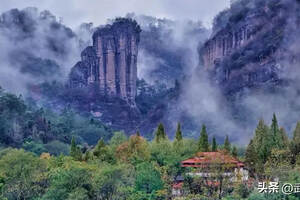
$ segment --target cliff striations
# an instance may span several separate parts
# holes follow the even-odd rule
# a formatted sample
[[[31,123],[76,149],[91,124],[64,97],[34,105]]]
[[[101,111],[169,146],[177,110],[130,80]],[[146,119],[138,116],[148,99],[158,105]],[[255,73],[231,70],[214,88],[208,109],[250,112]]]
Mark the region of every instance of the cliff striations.
[[[205,70],[210,73],[212,80],[220,86],[225,94],[234,94],[247,88],[259,88],[267,85],[272,87],[283,83],[282,71],[286,71],[286,67],[291,66],[291,62],[295,62],[295,58],[297,54],[292,48],[292,43],[298,43],[300,42],[291,35],[298,35],[299,19],[299,1],[285,0],[274,0],[268,1],[256,0],[252,1],[248,0],[241,0],[233,3],[229,9],[222,12],[216,17],[214,21],[213,34],[200,50],[201,62]]]
[[[135,100],[137,93],[137,65],[138,47],[141,29],[135,20],[124,18],[117,18],[113,23],[99,28],[93,33],[93,45],[85,48],[81,53],[81,60],[71,70],[69,77],[69,90],[68,101],[78,110],[89,113],[96,119],[102,120],[102,122],[116,130],[123,130],[128,133],[136,130],[140,120],[140,112]]]
[[[98,87],[101,95],[109,98],[112,97],[117,97],[126,101],[131,105],[135,105],[137,73],[137,62],[140,28],[134,20],[121,18],[116,20],[112,25],[107,25],[96,30],[93,35],[93,45],[86,48],[81,54],[81,61],[76,64],[72,69],[70,75],[70,84],[72,88],[85,87],[90,85],[94,85]]]

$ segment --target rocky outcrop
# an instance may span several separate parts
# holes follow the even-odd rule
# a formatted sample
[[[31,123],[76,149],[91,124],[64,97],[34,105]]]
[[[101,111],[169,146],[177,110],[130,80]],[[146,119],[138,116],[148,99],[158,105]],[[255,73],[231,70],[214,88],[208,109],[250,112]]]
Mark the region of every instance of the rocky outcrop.
[[[292,38],[286,35],[294,33],[287,33],[288,26],[294,26],[290,24],[295,16],[296,11],[291,6],[299,7],[299,3],[281,0],[275,1],[264,1],[256,0],[252,1],[242,0],[232,4],[230,9],[222,13],[215,19],[214,32],[210,38],[204,45],[200,51],[201,62],[205,69],[211,76],[212,80],[219,85],[225,94],[233,94],[246,88],[257,87],[268,84],[275,85],[282,83],[281,74],[283,67],[282,60],[286,61],[287,57],[291,57],[292,52],[287,53],[288,50],[286,38]],[[223,23],[216,23],[219,21]]]
[[[235,51],[247,45],[255,36],[261,28],[261,26],[264,22],[264,20],[259,18],[259,14],[257,13],[247,17],[244,24],[242,24],[237,27],[232,27],[224,29],[215,34],[212,38],[205,43],[203,56],[204,66],[208,69],[212,68],[219,63],[226,57],[231,55]]]
[[[140,28],[134,20],[122,18],[116,20],[112,25],[107,25],[98,29],[93,35],[93,45],[86,48],[81,54],[81,61],[76,64],[72,69],[70,75],[70,83],[71,87],[86,87],[90,85],[95,85],[100,89],[100,94],[106,97],[118,97],[127,101],[130,105],[135,105],[137,73],[137,62]]]
[[[69,77],[70,92],[69,99],[75,109],[91,114],[93,118],[99,120],[115,130],[123,130],[127,133],[132,133],[137,130],[138,125],[140,122],[141,115],[135,100],[137,93],[137,64],[138,48],[140,37],[140,27],[134,20],[125,18],[118,18],[111,24],[98,28],[93,35],[93,45],[85,48],[81,54],[81,60],[71,70]]]

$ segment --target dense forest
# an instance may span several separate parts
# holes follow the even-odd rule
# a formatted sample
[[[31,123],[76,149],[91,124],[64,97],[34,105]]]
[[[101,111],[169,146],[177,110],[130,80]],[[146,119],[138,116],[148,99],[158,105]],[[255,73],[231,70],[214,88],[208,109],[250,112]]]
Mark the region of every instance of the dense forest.
[[[180,122],[178,123],[176,132],[173,133],[175,140],[170,140],[167,135],[163,124],[159,124],[154,134],[153,140],[147,140],[138,132],[128,137],[122,132],[113,132],[91,118],[80,117],[67,108],[62,110],[60,114],[56,114],[33,105],[25,104],[23,98],[13,95],[2,90],[0,97],[1,131],[0,139],[1,143],[0,160],[0,199],[58,199],[83,199],[146,199],[219,199],[247,199],[252,200],[263,199],[299,199],[299,193],[285,195],[281,193],[265,194],[258,193],[257,188],[258,181],[270,181],[279,179],[280,184],[287,182],[293,184],[300,183],[300,122],[298,122],[292,138],[288,138],[284,129],[279,127],[275,113],[270,127],[262,119],[259,121],[252,140],[246,148],[232,145],[228,136],[224,137],[224,143],[217,144],[215,137],[207,133],[206,126],[202,126],[198,139],[183,138]],[[233,184],[224,184],[215,187],[205,184],[201,178],[186,175],[191,169],[182,167],[180,162],[193,156],[198,152],[210,152],[220,151],[244,161],[250,174],[250,182],[237,181]],[[172,185],[177,176],[184,176],[184,197],[172,197]],[[219,177],[225,183],[229,180],[223,177]],[[7,146],[8,141],[14,141],[13,145]],[[92,143],[98,140],[97,144]]]

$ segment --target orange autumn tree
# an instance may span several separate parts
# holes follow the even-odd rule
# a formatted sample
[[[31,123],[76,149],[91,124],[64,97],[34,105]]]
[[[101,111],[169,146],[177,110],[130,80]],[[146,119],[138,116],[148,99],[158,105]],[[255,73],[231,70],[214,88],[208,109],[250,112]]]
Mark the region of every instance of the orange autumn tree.
[[[137,135],[132,135],[129,139],[129,140],[119,145],[116,151],[116,156],[119,161],[125,162],[136,163],[136,162],[149,160],[150,156],[150,154],[147,141],[141,136]]]

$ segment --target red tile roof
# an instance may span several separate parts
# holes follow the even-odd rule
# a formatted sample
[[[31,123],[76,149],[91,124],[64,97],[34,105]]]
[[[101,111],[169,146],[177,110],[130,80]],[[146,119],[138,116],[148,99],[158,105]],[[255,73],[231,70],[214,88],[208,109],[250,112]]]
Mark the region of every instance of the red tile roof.
[[[231,164],[237,167],[244,167],[244,164],[236,158],[233,157],[228,154],[224,153],[224,152],[219,151],[217,152],[201,152],[197,153],[195,157],[182,161],[181,163],[183,167],[204,167],[210,164]]]
[[[178,182],[180,183],[175,183],[171,186],[175,189],[181,189],[183,185],[183,182]]]
[[[208,186],[212,186],[217,187],[221,184],[220,183],[219,181],[212,181],[208,180],[207,183]]]

